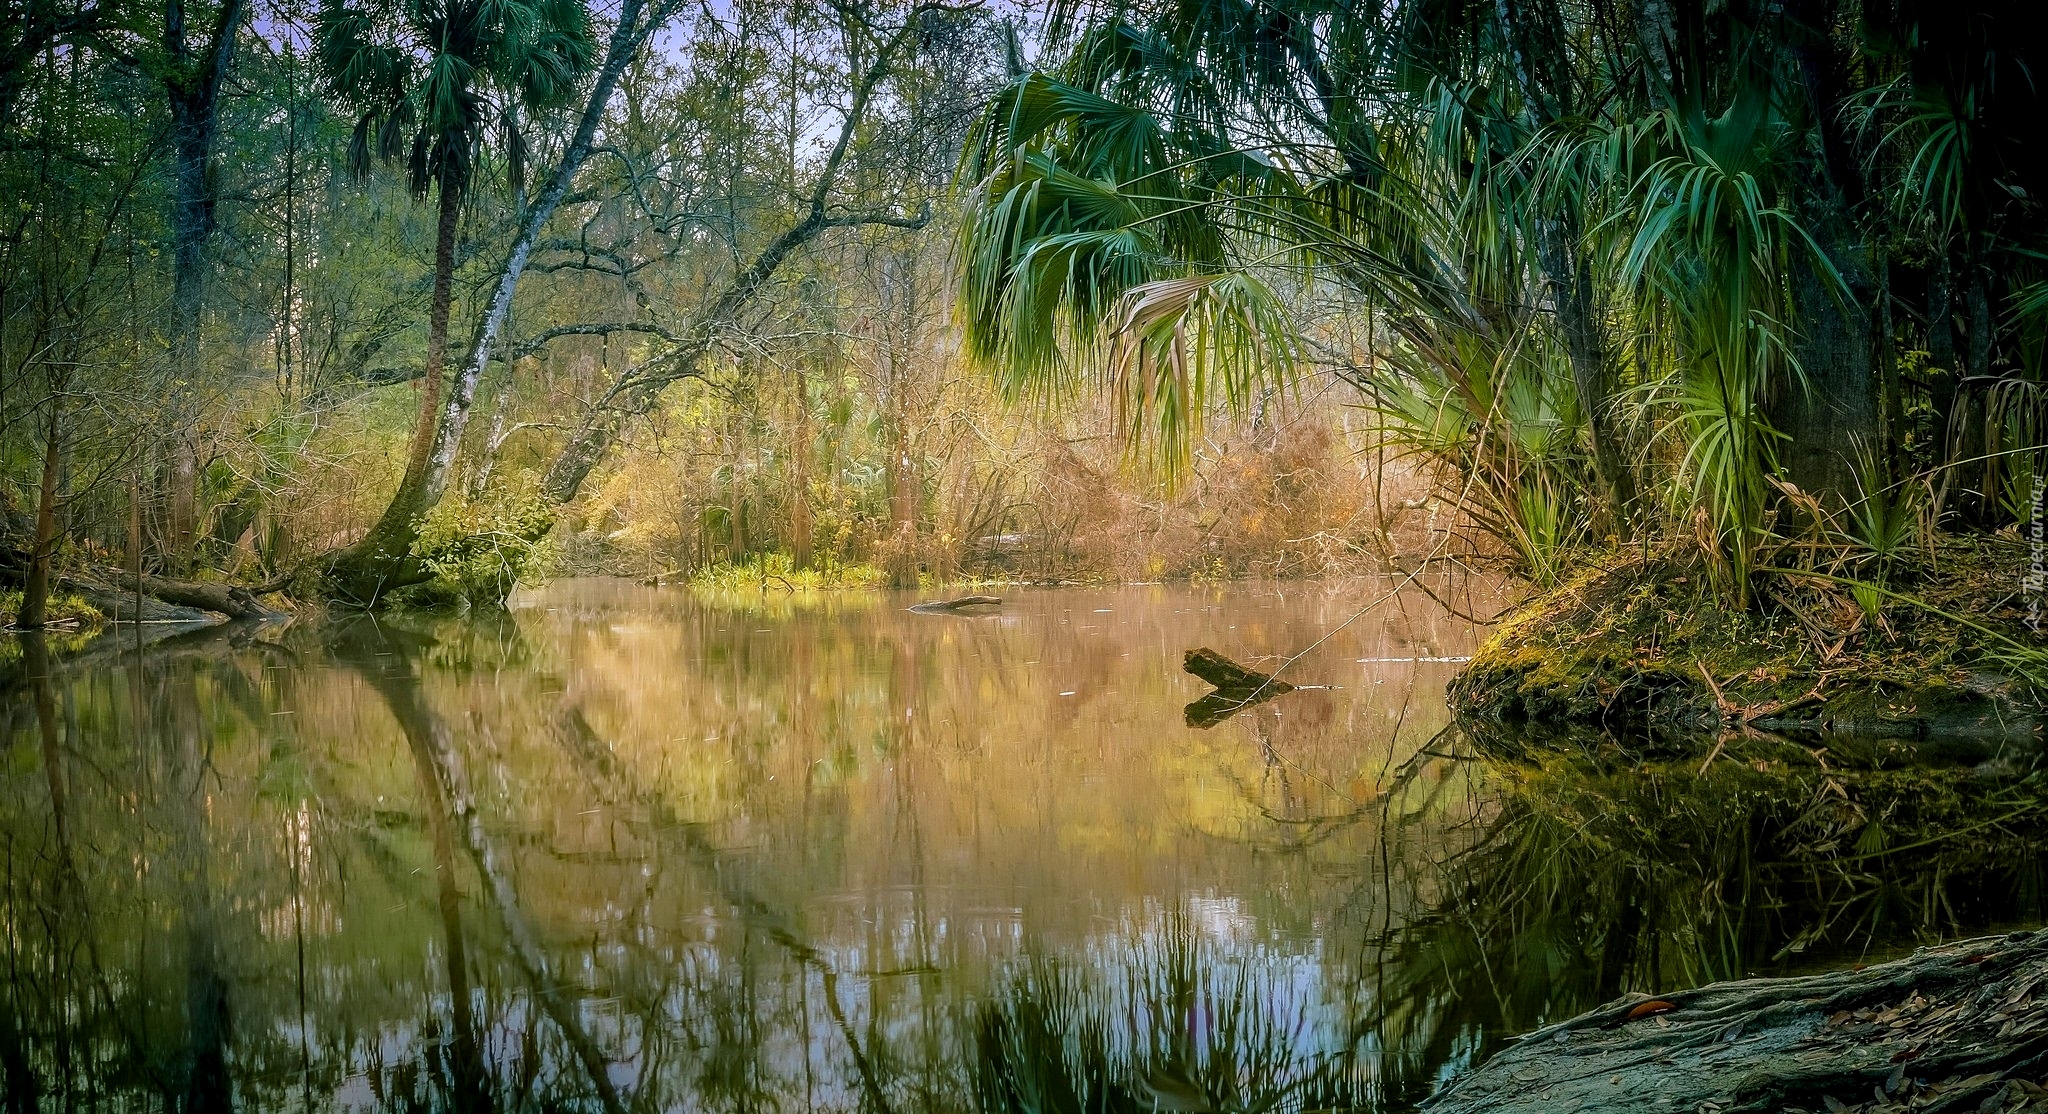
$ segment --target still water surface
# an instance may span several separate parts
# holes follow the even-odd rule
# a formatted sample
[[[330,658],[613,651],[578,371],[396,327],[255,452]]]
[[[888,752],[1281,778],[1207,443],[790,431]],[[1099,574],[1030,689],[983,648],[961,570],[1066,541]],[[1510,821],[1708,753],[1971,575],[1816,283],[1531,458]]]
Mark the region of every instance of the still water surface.
[[[9,964],[0,1053],[6,1088],[52,1109],[974,1111],[1402,1109],[1512,1035],[1637,986],[1779,967],[1810,914],[1758,917],[1702,944],[1698,901],[1625,897],[1629,947],[1582,905],[1581,879],[1543,880],[1542,851],[1498,847],[1508,783],[1447,731],[1443,686],[1476,641],[1475,627],[1411,588],[1363,611],[1386,583],[1021,591],[993,616],[912,614],[892,595],[718,603],[615,581],[554,584],[494,618],[332,622],[284,631],[218,631],[55,669],[48,686],[8,696],[0,819]],[[1178,669],[1183,651],[1204,644],[1252,665],[1313,645],[1287,675],[1333,688],[1292,693],[1203,730],[1183,723],[1183,707],[1207,688]]]

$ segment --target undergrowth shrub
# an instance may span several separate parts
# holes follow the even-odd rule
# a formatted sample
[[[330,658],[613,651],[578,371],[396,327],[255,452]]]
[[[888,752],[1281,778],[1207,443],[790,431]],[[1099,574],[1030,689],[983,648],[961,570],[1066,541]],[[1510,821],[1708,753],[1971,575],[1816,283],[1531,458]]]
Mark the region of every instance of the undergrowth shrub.
[[[503,602],[521,578],[538,567],[555,512],[535,491],[508,492],[480,502],[446,500],[422,516],[413,553],[434,576],[431,580],[406,591],[403,602],[418,607],[496,606]]]

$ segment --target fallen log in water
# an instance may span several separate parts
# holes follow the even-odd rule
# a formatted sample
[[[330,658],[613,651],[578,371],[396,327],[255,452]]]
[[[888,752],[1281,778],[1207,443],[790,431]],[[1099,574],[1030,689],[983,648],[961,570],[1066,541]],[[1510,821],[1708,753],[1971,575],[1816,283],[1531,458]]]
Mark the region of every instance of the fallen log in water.
[[[1267,674],[1247,669],[1206,646],[1185,652],[1183,669],[1216,687],[1215,691],[1184,707],[1184,720],[1190,727],[1209,728],[1241,711],[1293,690],[1295,686]]]
[[[1185,671],[1206,681],[1224,694],[1260,692],[1276,695],[1294,690],[1294,686],[1267,674],[1248,669],[1207,647],[1186,651],[1183,667]]]
[[[1661,1109],[1739,1114],[1791,1111],[1938,1111],[2048,1111],[2048,934],[2048,930],[1975,939],[1929,949],[1896,962],[1814,976],[1719,983],[1654,999],[1637,995],[1531,1034],[1423,1105],[1428,1114],[1509,1114],[1560,1111],[1613,1112]]]
[[[919,613],[950,613],[959,612],[967,608],[1000,606],[1003,602],[1000,597],[981,595],[971,595],[950,600],[926,601],[912,605],[907,610]]]

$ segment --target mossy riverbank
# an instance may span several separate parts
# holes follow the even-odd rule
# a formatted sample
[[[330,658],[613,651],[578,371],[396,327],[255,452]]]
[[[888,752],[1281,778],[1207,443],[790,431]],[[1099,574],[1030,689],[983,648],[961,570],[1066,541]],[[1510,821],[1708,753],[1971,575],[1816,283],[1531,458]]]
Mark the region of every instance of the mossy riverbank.
[[[1882,583],[1853,568],[1776,569],[1758,576],[1757,599],[1747,610],[1731,607],[1709,589],[1703,573],[1679,559],[1659,555],[1619,557],[1590,569],[1526,606],[1496,630],[1450,687],[1451,700],[1460,717],[1535,727],[1602,726],[1653,739],[1666,732],[1715,745],[1714,728],[1799,738],[1824,733],[1867,740],[1872,759],[1905,758],[1920,750],[2037,737],[2048,714],[2048,640],[2030,626],[2025,588],[2028,550],[2014,539],[1990,538],[1957,542],[1919,569],[1895,570]]]

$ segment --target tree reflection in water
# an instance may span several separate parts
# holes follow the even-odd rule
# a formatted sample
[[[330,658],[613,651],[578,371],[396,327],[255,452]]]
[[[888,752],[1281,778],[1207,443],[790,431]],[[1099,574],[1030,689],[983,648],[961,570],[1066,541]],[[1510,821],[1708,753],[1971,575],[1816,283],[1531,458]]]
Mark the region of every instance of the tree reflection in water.
[[[211,632],[65,666],[25,642],[20,692],[5,703],[0,845],[9,957],[0,1057],[10,1110],[147,1105],[171,1109],[1100,1111],[1400,1109],[1513,1033],[1630,990],[1863,955],[2041,913],[2039,781],[2022,767],[1924,773],[1728,763],[1708,775],[1609,757],[1489,762],[1445,724],[1439,693],[1449,667],[1408,666],[1331,692],[1294,694],[1204,732],[1183,727],[1179,652],[1231,624],[1251,653],[1280,651],[1328,628],[1341,599],[1153,592],[1034,594],[996,620],[934,621],[885,608],[747,615],[650,596],[625,609],[579,597],[500,619]],[[1356,657],[1452,656],[1470,635],[1412,603],[1304,668],[1336,680]]]

